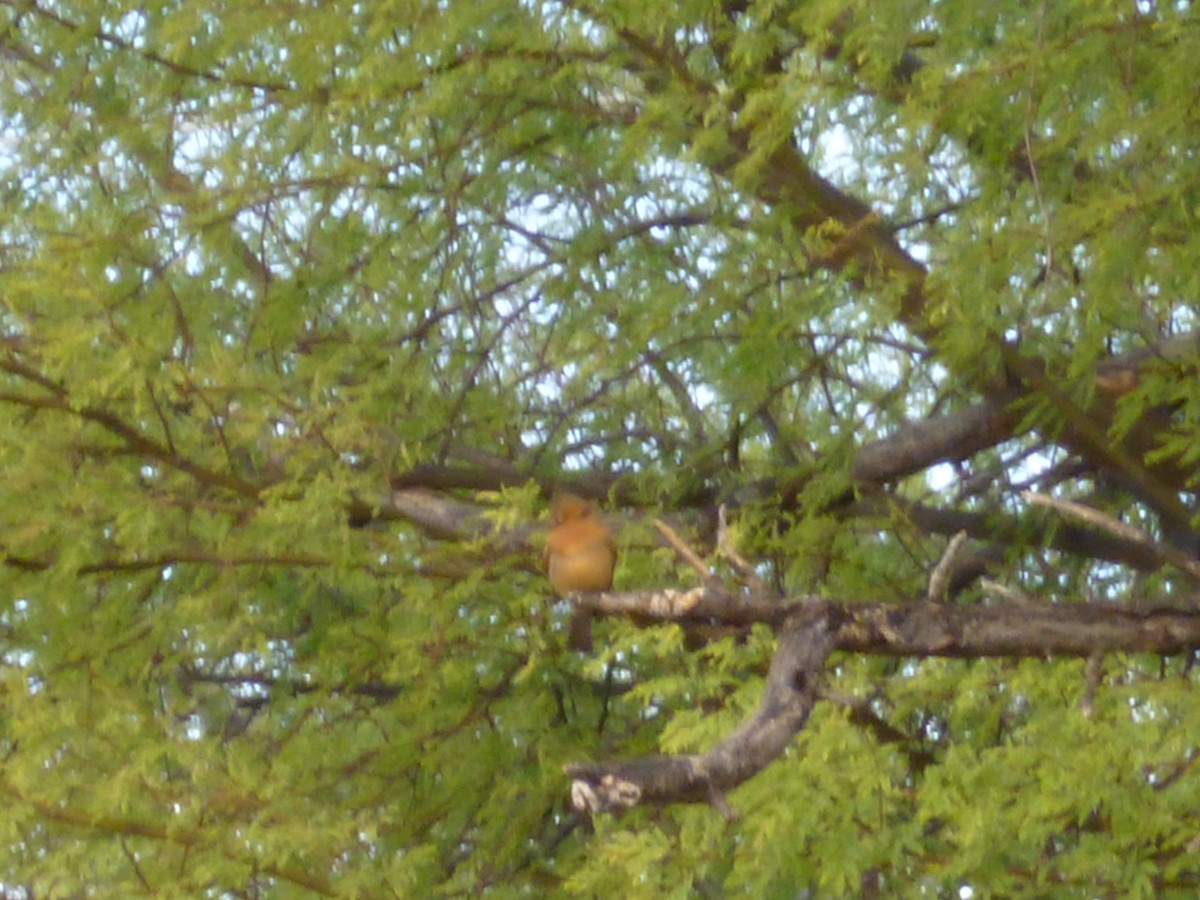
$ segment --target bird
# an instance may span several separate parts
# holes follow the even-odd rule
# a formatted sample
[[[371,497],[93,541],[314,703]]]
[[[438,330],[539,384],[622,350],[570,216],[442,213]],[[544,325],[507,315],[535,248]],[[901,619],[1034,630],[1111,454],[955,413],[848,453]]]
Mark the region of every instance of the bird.
[[[552,526],[548,532],[543,561],[552,587],[558,596],[565,597],[574,592],[608,591],[612,588],[617,552],[611,533],[600,520],[592,502],[572,494],[558,493],[552,501]],[[593,650],[591,612],[575,606],[569,628],[567,647],[587,653]]]

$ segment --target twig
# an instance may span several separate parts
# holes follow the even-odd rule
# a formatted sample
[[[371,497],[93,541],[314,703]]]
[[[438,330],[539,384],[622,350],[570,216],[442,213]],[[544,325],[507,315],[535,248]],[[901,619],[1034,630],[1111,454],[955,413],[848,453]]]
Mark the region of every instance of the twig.
[[[1039,602],[1034,598],[987,578],[981,578],[979,583],[982,589],[987,593],[998,597],[1003,600],[1020,605],[1034,605]]]
[[[967,539],[967,532],[959,531],[951,539],[944,553],[930,575],[927,596],[929,602],[940,604],[946,602],[948,589],[955,560]]]
[[[1200,579],[1200,563],[1175,548],[1160,544],[1152,539],[1145,531],[1118,520],[1098,510],[1080,503],[1061,499],[1034,492],[1024,492],[1022,496],[1030,503],[1052,509],[1067,517],[1075,519],[1115,535],[1120,538],[1139,544],[1155,553],[1162,561],[1170,564],[1196,579]]]
[[[726,508],[723,503],[718,509],[718,520],[717,543],[719,552],[727,559],[739,576],[755,596],[765,596],[766,592],[765,584],[748,561],[744,559],[733,545],[729,532],[726,514]]]
[[[709,803],[722,817],[726,823],[731,823],[735,821],[737,817],[735,812],[730,804],[724,791],[715,786],[710,786]]]
[[[652,522],[663,538],[681,558],[689,564],[700,576],[703,582],[714,580],[714,576],[707,564],[663,521],[656,518]]]

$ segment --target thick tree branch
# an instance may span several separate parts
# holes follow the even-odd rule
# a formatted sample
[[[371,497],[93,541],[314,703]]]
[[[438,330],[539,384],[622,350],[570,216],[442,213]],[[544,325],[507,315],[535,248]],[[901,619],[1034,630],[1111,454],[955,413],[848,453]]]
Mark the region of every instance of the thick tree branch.
[[[572,797],[575,808],[592,812],[617,810],[645,803],[710,801],[722,805],[723,793],[758,773],[783,752],[799,730],[803,728],[816,700],[819,676],[832,646],[827,622],[820,605],[797,609],[781,628],[780,645],[768,673],[762,704],[750,719],[710,751],[703,754],[644,758],[626,763],[599,764],[581,763],[567,765],[566,772],[573,778]]]
[[[837,650],[888,656],[932,656],[973,659],[983,657],[1086,657],[1099,652],[1135,652],[1172,655],[1200,648],[1200,602],[1194,611],[1158,610],[1145,612],[1107,605],[1036,603],[957,607],[917,603],[907,607],[880,603],[846,605],[839,609],[845,617],[834,632]]]
[[[1032,504],[1049,508],[1106,532],[1133,545],[1141,545],[1157,555],[1162,561],[1177,568],[1188,576],[1193,583],[1200,579],[1200,563],[1171,546],[1160,546],[1143,530],[1117,520],[1099,510],[1089,507],[1084,504],[1034,492],[1024,492],[1023,497]]]
[[[885,516],[890,511],[899,511],[914,525],[926,534],[950,537],[962,530],[975,540],[994,542],[1004,546],[1041,546],[1080,558],[1120,563],[1140,571],[1154,571],[1162,565],[1164,559],[1157,550],[1144,544],[1070,523],[1055,522],[1046,516],[1016,517],[1001,511],[980,512],[940,508],[911,502],[894,495],[864,497],[847,508],[850,514]]]
[[[630,614],[662,621],[687,621],[699,615],[729,610],[730,620],[756,615],[779,628],[779,647],[768,674],[763,702],[751,719],[705,754],[654,756],[623,762],[567,764],[574,807],[592,812],[618,812],[637,805],[705,801],[724,807],[723,793],[755,775],[780,756],[806,723],[819,694],[819,675],[831,650],[891,656],[979,658],[988,656],[1031,657],[1069,656],[1093,659],[1106,650],[1173,654],[1200,648],[1200,610],[1139,612],[1092,604],[1010,604],[992,607],[956,607],[919,601],[904,605],[881,603],[831,603],[821,599],[797,599],[784,604],[746,604],[725,593],[698,588],[684,595],[674,591],[592,595],[579,598],[599,614]]]
[[[1000,394],[957,412],[906,423],[889,437],[867,443],[860,448],[853,465],[852,473],[856,481],[883,484],[926,469],[939,463],[965,459],[982,450],[990,448],[1012,436],[1018,419],[1010,405],[1017,395],[1011,392]]]
[[[671,590],[581,595],[578,600],[596,615],[630,617],[644,621],[689,623],[697,621],[742,626],[760,622],[779,628],[797,614],[818,607],[827,611],[834,650],[885,656],[973,658],[988,657],[1085,657],[1098,652],[1136,652],[1171,655],[1200,648],[1200,596],[1193,608],[1173,603],[1157,609],[1152,601],[1138,602],[1137,608],[1087,603],[1031,603],[988,606],[960,606],[933,604],[917,599],[894,602],[862,602],[854,599],[798,598],[779,603],[753,602],[721,590],[698,587],[686,592]]]

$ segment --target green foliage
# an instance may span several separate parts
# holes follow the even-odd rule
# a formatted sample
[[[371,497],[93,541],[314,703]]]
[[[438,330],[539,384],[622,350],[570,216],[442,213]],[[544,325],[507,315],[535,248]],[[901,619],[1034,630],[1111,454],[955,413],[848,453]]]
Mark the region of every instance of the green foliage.
[[[141,2],[0,3],[0,892],[8,896],[861,896],[872,886],[902,896],[1189,896],[1195,889],[1197,705],[1183,661],[1109,657],[1088,718],[1079,661],[834,659],[830,687],[867,702],[868,718],[825,701],[785,756],[729,795],[732,821],[707,806],[643,809],[584,828],[569,806],[566,762],[708,750],[756,709],[774,645],[765,628],[696,645],[680,627],[599,622],[597,656],[580,660],[563,649],[563,616],[536,568],[546,485],[588,481],[642,514],[686,513],[729,500],[734,542],[772,588],[856,601],[917,599],[946,542],[915,522],[919,503],[999,516],[1012,511],[1016,487],[991,504],[926,472],[906,476],[884,501],[854,481],[855,451],[914,419],[960,410],[1007,371],[1003,340],[1042,363],[1054,391],[1024,400],[1021,423],[1057,436],[1065,404],[1091,402],[1098,360],[1195,326],[1200,254],[1195,70],[1200,34],[1188,4],[903,2],[688,3]],[[1170,419],[1138,462],[1194,467],[1200,433],[1194,350],[1160,362],[1114,403],[1109,440],[1135,436],[1148,411]],[[814,195],[850,191],[900,229],[904,250],[930,267],[921,314],[902,316],[905,283],[861,258],[828,266],[871,222],[809,221]],[[1110,559],[1062,561],[1032,529],[1016,534],[1003,557],[1010,580],[1050,600],[1114,599],[1133,579]],[[618,589],[695,584],[644,521],[621,530]],[[982,473],[1054,461],[1025,429],[974,461]],[[431,522],[393,494],[415,486],[481,519]],[[1119,491],[1108,512],[1157,526],[1136,497]],[[778,161],[793,145],[828,183]],[[1163,570],[1139,585],[1179,592]]]

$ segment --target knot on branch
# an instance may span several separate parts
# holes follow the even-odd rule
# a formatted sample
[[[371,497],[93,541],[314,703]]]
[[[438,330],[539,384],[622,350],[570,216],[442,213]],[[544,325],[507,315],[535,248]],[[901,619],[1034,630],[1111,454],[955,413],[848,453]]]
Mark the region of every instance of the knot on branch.
[[[649,596],[648,601],[650,615],[667,620],[671,620],[686,616],[698,607],[705,597],[707,590],[701,586],[684,592],[672,589],[667,589]]]
[[[641,786],[610,774],[602,776],[598,781],[591,781],[579,778],[573,781],[571,787],[571,798],[573,809],[590,815],[605,810],[620,810],[632,808],[640,801],[642,794]]]
[[[734,627],[746,627],[759,622],[779,626],[794,609],[780,602],[761,602],[730,592],[724,585],[708,583],[683,591],[669,588],[657,590],[579,594],[572,599],[580,609],[602,616],[629,618],[641,622],[715,622]]]

